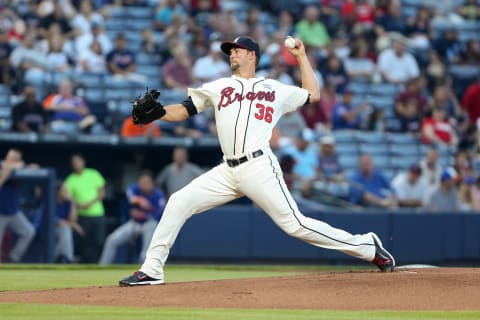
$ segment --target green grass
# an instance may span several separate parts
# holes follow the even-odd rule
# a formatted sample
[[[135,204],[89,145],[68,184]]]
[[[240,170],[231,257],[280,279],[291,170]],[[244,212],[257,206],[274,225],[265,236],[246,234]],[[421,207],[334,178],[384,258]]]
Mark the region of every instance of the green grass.
[[[72,306],[56,305],[46,305],[30,304],[27,309],[23,304],[0,304],[0,319],[31,320],[39,320],[64,319],[73,320],[78,319],[101,320],[133,319],[138,320],[162,319],[175,320],[242,320],[246,319],[251,320],[318,320],[329,319],[344,320],[348,319],[363,320],[378,320],[382,319],[397,320],[413,319],[418,320],[441,319],[480,319],[480,312],[467,311],[449,312],[425,311],[420,312],[390,311],[338,311],[304,310],[277,310],[211,309],[188,309],[166,308],[137,308],[115,307]]]
[[[0,269],[0,291],[29,290],[63,288],[116,285],[120,279],[134,271],[138,266],[101,267],[94,265],[1,265]],[[316,270],[331,270],[333,267],[305,266],[263,266],[247,265],[243,266],[233,265],[168,265],[165,270],[167,282],[192,281],[262,277],[293,275]],[[19,281],[19,279],[28,279],[28,281]],[[347,269],[344,267],[336,270]]]

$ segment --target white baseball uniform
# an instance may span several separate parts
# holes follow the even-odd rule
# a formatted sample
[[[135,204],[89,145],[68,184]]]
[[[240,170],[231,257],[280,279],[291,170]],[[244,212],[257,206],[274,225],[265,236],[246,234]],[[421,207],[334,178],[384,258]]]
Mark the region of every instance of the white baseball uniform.
[[[235,76],[206,83],[201,88],[187,90],[198,112],[214,107],[218,135],[225,162],[211,169],[171,196],[155,232],[146,255],[146,259],[140,270],[151,277],[163,280],[163,268],[171,248],[182,226],[193,214],[200,213],[245,195],[265,211],[279,227],[288,234],[316,246],[331,249],[335,249],[367,261],[373,261],[375,254],[375,246],[371,234],[354,235],[317,220],[304,216],[299,210],[285,184],[279,164],[269,146],[272,130],[282,114],[296,110],[308,100],[308,91],[298,87],[286,85],[274,80],[259,78],[245,79]]]

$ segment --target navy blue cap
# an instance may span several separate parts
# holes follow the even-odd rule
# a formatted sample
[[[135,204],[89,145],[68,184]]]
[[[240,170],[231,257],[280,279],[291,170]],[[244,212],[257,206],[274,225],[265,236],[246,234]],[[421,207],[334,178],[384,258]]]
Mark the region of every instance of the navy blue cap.
[[[247,36],[239,36],[232,42],[223,42],[221,45],[221,49],[225,54],[230,55],[230,50],[233,48],[242,48],[247,50],[254,51],[257,57],[260,59],[260,49],[259,45],[256,41],[251,38]]]

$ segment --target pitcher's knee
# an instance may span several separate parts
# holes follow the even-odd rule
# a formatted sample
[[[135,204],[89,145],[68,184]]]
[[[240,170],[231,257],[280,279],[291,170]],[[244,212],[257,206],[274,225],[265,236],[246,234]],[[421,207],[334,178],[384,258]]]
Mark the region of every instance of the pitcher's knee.
[[[33,239],[36,233],[35,229],[32,225],[28,225],[30,226],[24,228],[19,234],[19,236],[23,237],[23,238],[31,240],[32,239]]]
[[[174,214],[184,214],[188,216],[192,215],[194,213],[192,208],[192,204],[188,200],[189,197],[188,192],[186,192],[182,189],[172,194],[169,199],[167,205],[165,209],[167,211],[172,211],[176,213]]]

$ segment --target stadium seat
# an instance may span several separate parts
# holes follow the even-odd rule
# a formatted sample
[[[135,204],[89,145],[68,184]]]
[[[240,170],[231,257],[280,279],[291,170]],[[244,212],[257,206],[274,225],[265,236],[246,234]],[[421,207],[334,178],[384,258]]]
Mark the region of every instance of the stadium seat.
[[[152,19],[154,15],[154,11],[147,7],[128,7],[127,14],[130,18],[135,19],[141,19],[150,20]]]
[[[87,88],[85,91],[85,95],[84,97],[87,101],[88,102],[97,103],[101,103],[106,101],[103,88]]]
[[[382,134],[375,132],[362,132],[357,135],[357,140],[363,143],[370,144],[386,143],[386,137]]]
[[[390,96],[394,98],[398,93],[399,93],[400,89],[399,87],[393,84],[385,83],[381,83],[379,84],[374,84],[369,87],[368,94],[378,96]]]
[[[343,168],[357,168],[358,166],[358,157],[357,155],[347,154],[340,154],[339,157],[339,161]]]
[[[158,76],[161,71],[161,69],[159,65],[157,64],[147,65],[143,65],[143,64],[137,66],[137,71],[138,73],[146,76],[150,76],[155,77],[153,76]]]
[[[348,154],[357,155],[359,152],[358,144],[354,142],[350,143],[346,141],[344,142],[343,142],[336,144],[335,148],[338,154]]]
[[[387,141],[392,144],[405,144],[410,145],[419,143],[419,139],[413,136],[414,135],[399,133],[391,133],[386,136]]]
[[[356,141],[356,136],[357,132],[354,130],[334,130],[332,133],[332,134],[335,138],[338,144],[344,142],[348,143]]]
[[[360,152],[363,153],[367,153],[375,156],[376,155],[387,155],[389,151],[388,146],[387,144],[379,143],[365,143],[367,144],[362,144],[360,147]]]

